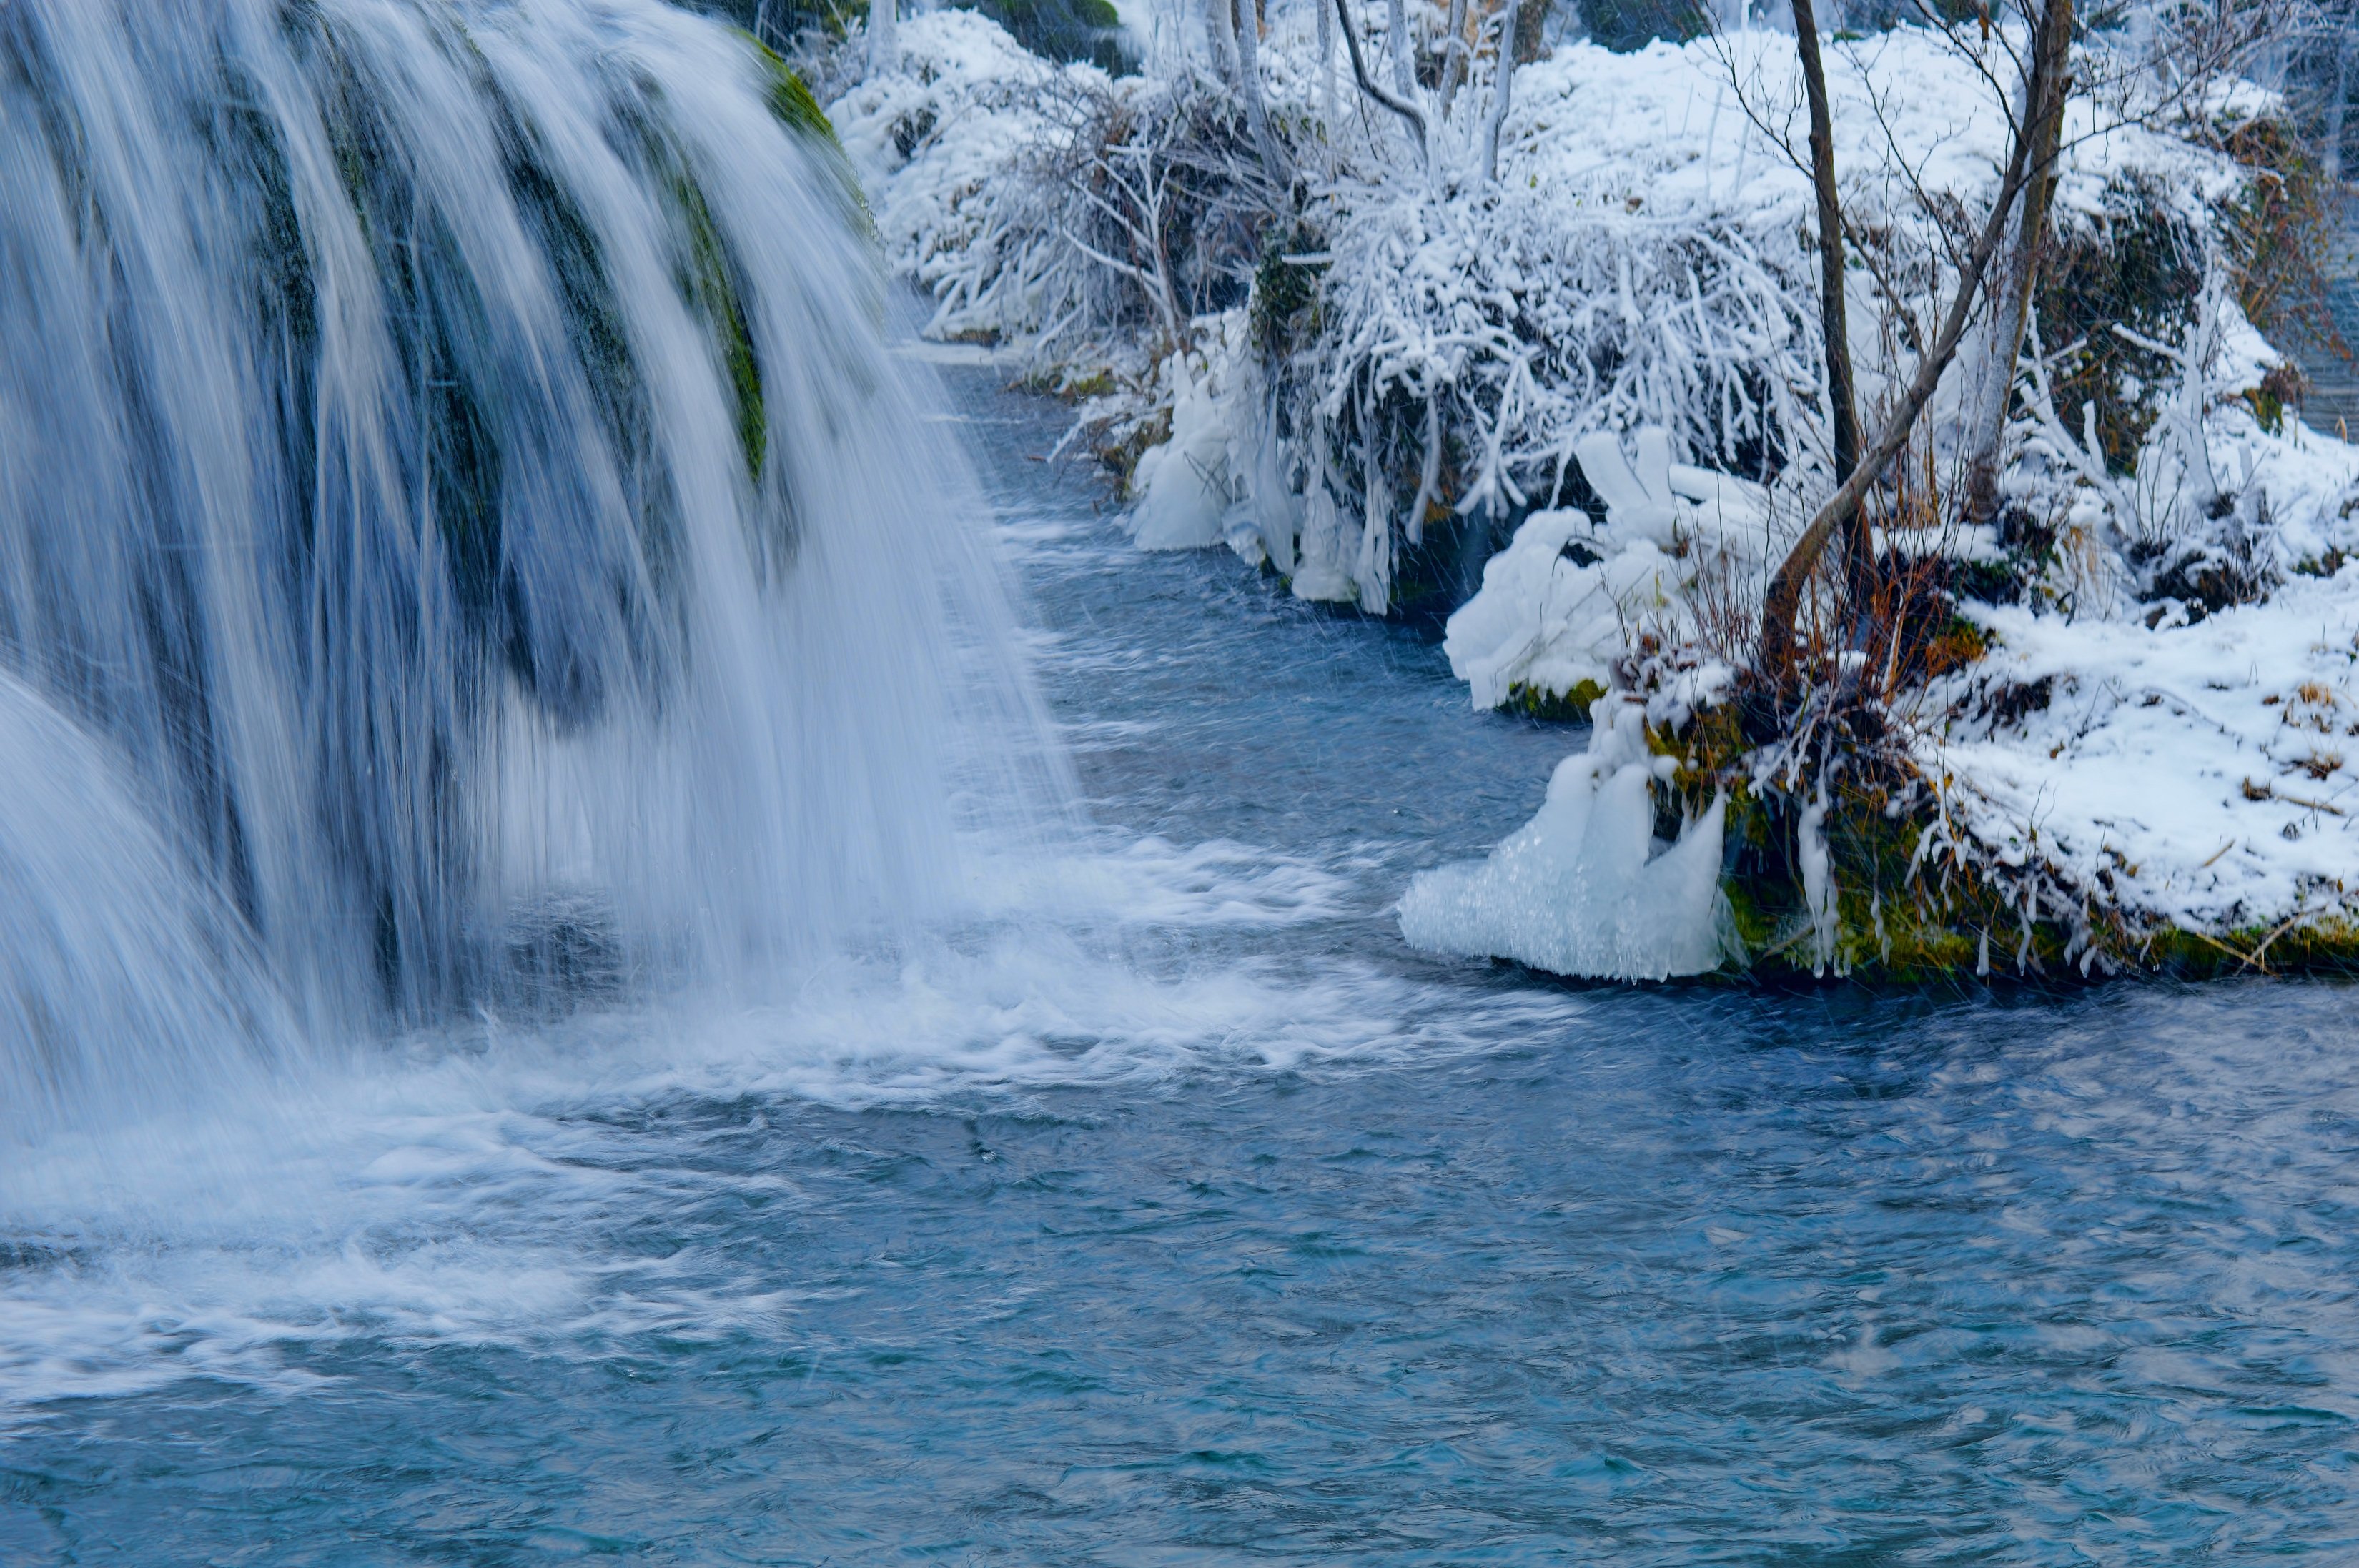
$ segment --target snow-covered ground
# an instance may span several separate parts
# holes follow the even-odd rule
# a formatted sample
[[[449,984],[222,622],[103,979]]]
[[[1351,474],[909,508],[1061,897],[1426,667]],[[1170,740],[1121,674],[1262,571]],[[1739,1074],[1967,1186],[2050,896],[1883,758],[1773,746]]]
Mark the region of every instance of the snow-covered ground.
[[[2359,886],[2359,563],[2324,579],[2296,576],[2264,603],[2227,608],[2193,625],[2147,627],[2138,620],[2072,620],[2007,607],[1975,611],[1995,636],[1993,652],[1939,687],[1940,715],[1916,740],[1923,773],[1941,785],[1944,820],[1962,841],[2009,866],[2045,866],[2065,887],[2100,889],[2121,908],[2151,921],[2212,932],[2274,925],[2297,913],[2337,909]]]

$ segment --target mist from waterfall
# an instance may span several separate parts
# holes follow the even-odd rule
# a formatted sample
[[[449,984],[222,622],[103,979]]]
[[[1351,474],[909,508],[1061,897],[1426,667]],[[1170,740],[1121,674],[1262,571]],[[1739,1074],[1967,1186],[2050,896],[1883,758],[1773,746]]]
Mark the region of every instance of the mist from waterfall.
[[[993,567],[956,522],[961,481],[883,351],[884,286],[851,178],[795,82],[744,37],[649,0],[22,0],[0,12],[0,880],[9,910],[0,980],[0,1133],[35,1131],[87,1098],[168,1092],[228,1040],[241,1060],[471,1010],[541,1008],[679,982],[747,984],[799,953],[925,916],[947,886],[961,812],[1019,811],[1048,766]]]

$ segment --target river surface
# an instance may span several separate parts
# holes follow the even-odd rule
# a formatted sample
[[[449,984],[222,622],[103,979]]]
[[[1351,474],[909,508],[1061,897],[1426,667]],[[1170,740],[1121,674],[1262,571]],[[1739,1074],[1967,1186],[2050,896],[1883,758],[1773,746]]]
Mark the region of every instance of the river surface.
[[[1299,605],[1231,556],[1135,553],[1086,470],[1043,462],[1064,414],[957,367],[940,371],[1023,589],[1040,681],[1071,749],[1085,824],[984,858],[982,914],[940,935],[815,968],[788,1001],[592,1013],[535,1030],[490,1019],[378,1048],[275,1097],[58,1149],[12,1179],[0,1239],[0,1563],[126,1564],[1594,1563],[1616,1564],[2350,1561],[2359,1556],[2359,1116],[2352,992],[2335,984],[2118,985],[2060,997],[1582,988],[1406,951],[1387,910],[1414,870],[1480,850],[1522,821],[1575,734],[1472,713],[1429,637]]]

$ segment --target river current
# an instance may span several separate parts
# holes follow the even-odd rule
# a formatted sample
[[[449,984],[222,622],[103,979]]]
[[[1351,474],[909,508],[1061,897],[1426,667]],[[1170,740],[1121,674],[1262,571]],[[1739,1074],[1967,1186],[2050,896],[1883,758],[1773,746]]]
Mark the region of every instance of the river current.
[[[1087,470],[1048,461],[1064,411],[950,364],[940,405],[983,470],[994,529],[1025,590],[1032,657],[1072,755],[1082,821],[984,853],[973,914],[940,933],[813,964],[779,1002],[641,1005],[527,1027],[484,1011],[226,1105],[192,1105],[127,1133],[61,1135],[36,1169],[9,1172],[0,1227],[0,1563],[79,1564],[1516,1563],[2152,1563],[2359,1556],[2359,1112],[2349,989],[2325,983],[2120,984],[2062,995],[1583,988],[1407,951],[1388,911],[1413,871],[1479,851],[1524,819],[1574,733],[1473,713],[1429,636],[1300,605],[1231,556],[1136,553]]]

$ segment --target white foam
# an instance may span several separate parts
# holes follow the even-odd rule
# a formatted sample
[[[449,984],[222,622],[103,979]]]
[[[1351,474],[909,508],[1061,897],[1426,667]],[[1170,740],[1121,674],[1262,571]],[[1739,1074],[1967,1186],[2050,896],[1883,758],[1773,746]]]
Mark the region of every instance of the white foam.
[[[695,1249],[653,1259],[616,1239],[615,1216],[654,1225],[735,1192],[788,1207],[803,1200],[791,1177],[716,1156],[745,1124],[645,1114],[679,1105],[741,1108],[749,1119],[829,1109],[1031,1108],[1069,1088],[1171,1091],[1198,1079],[1355,1070],[1470,1048],[1498,1034],[1496,1011],[1557,1019],[1580,1000],[1524,994],[1478,1004],[1349,959],[1198,950],[1189,945],[1332,917],[1345,909],[1349,885],[1314,865],[1220,843],[1184,848],[1154,838],[1052,854],[942,931],[838,952],[786,974],[758,1006],[702,993],[530,1027],[491,1016],[324,1059],[336,1062],[115,1126],[61,1132],[0,1165],[0,1235],[31,1260],[0,1264],[0,1408],[37,1420],[38,1400],[122,1394],[200,1376],[291,1394],[317,1385],[304,1350],[341,1341],[513,1346],[548,1355],[596,1355],[630,1335],[706,1336],[789,1320],[797,1303],[745,1261]],[[1187,933],[1177,952],[1140,954],[1142,935]]]

